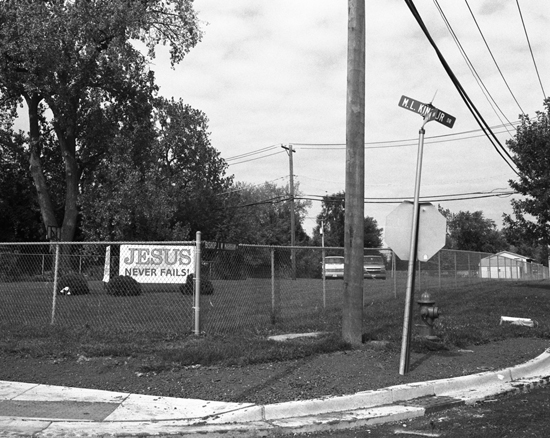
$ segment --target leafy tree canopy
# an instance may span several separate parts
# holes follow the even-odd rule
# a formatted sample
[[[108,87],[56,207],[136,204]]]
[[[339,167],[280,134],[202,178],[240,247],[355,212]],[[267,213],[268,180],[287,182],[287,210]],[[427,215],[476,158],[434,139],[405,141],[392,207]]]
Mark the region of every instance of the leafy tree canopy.
[[[124,124],[125,120],[114,108],[140,106],[143,111],[151,110],[149,103],[156,90],[153,73],[147,70],[147,58],[154,58],[154,48],[160,44],[169,44],[172,64],[178,63],[201,38],[197,17],[193,9],[191,0],[155,0],[141,1],[119,0],[81,0],[71,1],[46,0],[42,1],[4,1],[0,3],[0,105],[7,111],[23,100],[28,110],[29,126],[27,145],[31,175],[38,195],[38,201],[44,225],[57,226],[62,223],[62,239],[70,241],[74,238],[77,226],[79,189],[83,181],[81,177],[101,161],[111,145],[86,135],[94,130],[94,122],[110,120],[111,129]],[[51,185],[44,164],[44,116],[49,115],[46,129],[55,133],[64,173],[63,188],[63,220],[58,221]],[[134,46],[135,39],[143,42],[148,51],[144,57]],[[126,129],[140,130],[139,123]],[[113,115],[121,116],[114,124]]]
[[[139,240],[192,240],[196,231],[201,231],[205,240],[216,239],[217,227],[223,220],[224,211],[219,204],[219,194],[230,189],[232,177],[225,177],[227,166],[217,150],[212,147],[209,140],[208,121],[204,113],[176,100],[156,99],[154,111],[154,122],[148,125],[154,132],[138,132],[139,137],[127,133],[114,137],[113,152],[99,164],[90,183],[85,185],[82,198],[83,231],[88,238],[96,239]],[[144,134],[147,139],[147,147],[140,147],[139,142]]]
[[[518,245],[524,243],[531,246],[550,246],[550,103],[550,97],[544,101],[544,111],[537,111],[536,116],[531,119],[527,114],[520,117],[521,122],[517,129],[515,137],[506,142],[512,153],[519,175],[518,179],[509,181],[509,186],[525,197],[518,200],[512,200],[513,215],[504,215],[504,230],[511,244]]]
[[[449,209],[444,209],[439,206],[439,211],[447,218],[447,240],[446,247],[449,249],[493,253],[508,249],[508,244],[502,233],[498,230],[494,221],[490,219],[485,218],[482,211],[471,212],[467,211],[460,211],[457,213],[452,213]]]
[[[221,239],[230,242],[273,245],[290,245],[290,235],[291,231],[290,222],[290,205],[289,186],[279,186],[270,181],[260,185],[256,185],[242,182],[238,182],[225,196],[220,196],[220,200],[227,212],[224,224],[219,233]],[[302,226],[311,201],[306,201],[295,199],[295,215],[296,237],[295,241],[298,246],[306,243],[309,239]],[[299,183],[294,186],[296,198],[300,196]]]
[[[344,247],[345,202],[345,192],[339,192],[334,194],[324,196],[322,202],[322,210],[316,219],[317,225],[314,231],[314,241],[317,245],[321,243],[321,227],[323,225],[325,246]],[[383,229],[378,227],[378,222],[373,218],[368,216],[364,218],[364,248],[380,248],[382,245],[382,235]]]

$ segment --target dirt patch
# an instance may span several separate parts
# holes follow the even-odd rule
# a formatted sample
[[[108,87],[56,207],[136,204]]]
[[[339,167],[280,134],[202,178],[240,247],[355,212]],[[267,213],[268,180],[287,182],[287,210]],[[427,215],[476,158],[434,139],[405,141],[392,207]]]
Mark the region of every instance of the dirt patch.
[[[75,359],[40,359],[5,353],[0,356],[0,379],[4,380],[88,388],[162,396],[266,404],[286,401],[347,394],[405,383],[452,377],[499,369],[519,364],[536,357],[550,346],[550,342],[543,339],[513,338],[498,342],[450,351],[436,351],[423,354],[411,353],[411,371],[405,376],[399,376],[399,352],[389,350],[380,344],[366,344],[362,349],[316,356],[298,360],[237,367],[197,366],[179,367],[175,364],[173,368],[159,372],[148,371],[154,358],[147,356],[141,356],[128,358],[112,357],[93,358],[81,356]]]

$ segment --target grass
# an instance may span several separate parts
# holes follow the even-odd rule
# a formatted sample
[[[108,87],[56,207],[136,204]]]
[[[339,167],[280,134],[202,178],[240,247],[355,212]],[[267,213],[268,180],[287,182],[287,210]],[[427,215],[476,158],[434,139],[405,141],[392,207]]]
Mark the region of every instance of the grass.
[[[191,334],[192,314],[192,298],[178,293],[175,285],[161,288],[147,287],[139,297],[115,297],[105,294],[99,284],[92,284],[90,296],[56,297],[56,324],[50,326],[52,293],[34,283],[25,288],[20,283],[17,289],[0,287],[0,353],[36,357],[74,357],[83,356],[147,357],[148,368],[159,370],[195,364],[229,366],[296,359],[322,353],[350,349],[350,345],[341,340],[340,281],[328,282],[324,308],[318,280],[280,281],[280,314],[273,315],[271,290],[259,278],[243,281],[226,281],[215,284],[216,292],[200,305],[208,306],[206,318],[206,335],[196,336]],[[522,282],[495,280],[458,287],[450,284],[436,285],[426,283],[416,291],[416,297],[428,289],[442,314],[436,321],[435,332],[442,342],[430,343],[418,338],[413,341],[413,350],[462,348],[512,337],[529,337],[550,338],[550,281]],[[398,350],[401,342],[404,300],[402,284],[395,298],[389,281],[365,282],[364,339],[387,341],[387,349]],[[328,333],[318,338],[305,338],[282,342],[268,341],[267,334],[323,330]],[[537,323],[534,328],[499,324],[501,316],[532,318]],[[421,324],[418,307],[415,303],[413,324]]]
[[[437,345],[441,348],[463,348],[469,345],[477,345],[513,337],[527,337],[550,338],[550,285],[549,281],[541,282],[490,281],[471,287],[466,287],[456,290],[430,290],[431,295],[440,311],[440,316],[435,322],[435,334],[442,339]],[[388,340],[393,347],[400,346],[404,308],[401,300],[385,300],[375,302],[365,310],[365,339]],[[536,327],[532,328],[507,324],[500,325],[500,316],[530,318],[535,321]],[[434,345],[417,338],[413,344],[413,349],[424,350]],[[419,306],[415,305],[413,316],[413,324],[422,324],[418,310]]]

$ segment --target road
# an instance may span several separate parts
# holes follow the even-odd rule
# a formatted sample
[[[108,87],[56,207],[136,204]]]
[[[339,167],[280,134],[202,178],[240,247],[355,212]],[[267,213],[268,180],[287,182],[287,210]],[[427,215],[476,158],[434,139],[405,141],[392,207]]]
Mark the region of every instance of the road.
[[[353,430],[325,432],[299,435],[300,437],[323,438],[374,438],[428,436],[447,438],[465,438],[469,437],[490,438],[503,438],[508,437],[519,438],[528,437],[545,438],[550,436],[550,386],[533,389],[526,393],[520,393],[486,401],[473,406],[463,406],[443,411],[424,417],[403,422],[370,427],[365,427]]]

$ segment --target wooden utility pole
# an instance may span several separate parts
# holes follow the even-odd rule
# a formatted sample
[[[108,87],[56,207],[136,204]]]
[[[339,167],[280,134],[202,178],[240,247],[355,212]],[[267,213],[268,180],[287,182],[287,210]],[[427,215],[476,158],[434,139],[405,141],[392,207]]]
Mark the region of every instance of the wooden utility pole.
[[[344,340],[354,345],[360,345],[362,340],[363,296],[364,210],[364,178],[365,100],[365,0],[348,0],[348,49],[347,72],[346,142],[346,173],[344,253],[345,259],[343,303],[342,334]]]
[[[295,205],[294,200],[295,196],[294,187],[293,159],[293,154],[295,151],[292,145],[281,147],[286,150],[289,156],[289,179],[290,201],[290,211],[291,241],[291,247],[295,246]],[[292,279],[295,280],[296,278],[296,264],[295,249],[291,248],[291,255]]]

